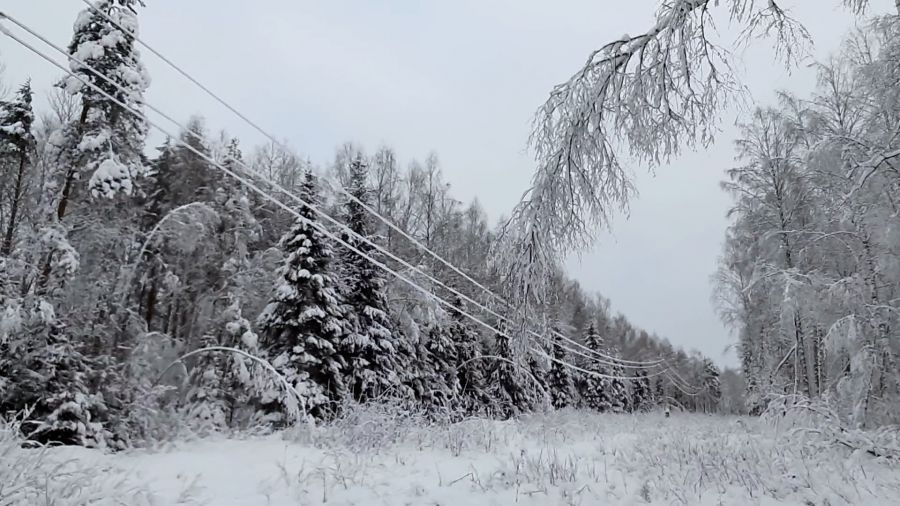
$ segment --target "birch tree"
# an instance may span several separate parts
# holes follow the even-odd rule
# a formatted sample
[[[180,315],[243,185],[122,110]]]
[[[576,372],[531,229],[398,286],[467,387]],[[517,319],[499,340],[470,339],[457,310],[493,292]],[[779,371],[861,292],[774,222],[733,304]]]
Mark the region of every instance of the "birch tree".
[[[530,142],[537,166],[530,186],[505,227],[498,248],[498,264],[506,276],[507,291],[520,304],[539,304],[546,296],[546,276],[556,259],[588,246],[598,228],[609,225],[612,214],[626,209],[636,191],[627,162],[651,168],[670,162],[684,150],[711,145],[724,107],[739,95],[740,86],[728,48],[722,47],[712,38],[714,16],[724,16],[741,29],[736,44],[741,45],[760,38],[770,39],[784,64],[793,65],[806,54],[810,39],[805,27],[775,0],[670,0],[661,3],[651,28],[636,35],[624,34],[590,53],[583,67],[552,90],[546,102],[537,110]],[[844,0],[844,4],[851,12],[860,13],[870,4],[868,0]]]

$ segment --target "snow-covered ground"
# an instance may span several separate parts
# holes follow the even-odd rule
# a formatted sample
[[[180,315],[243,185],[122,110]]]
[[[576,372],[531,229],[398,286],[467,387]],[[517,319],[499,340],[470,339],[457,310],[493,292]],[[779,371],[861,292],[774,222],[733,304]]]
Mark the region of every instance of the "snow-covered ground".
[[[49,470],[50,463],[90,470],[68,486],[83,487],[85,496],[106,496],[114,504],[306,505],[315,504],[344,505],[634,505],[638,504],[733,505],[753,504],[774,505],[900,504],[900,466],[857,452],[812,440],[756,419],[683,414],[610,415],[566,411],[505,422],[473,420],[447,426],[430,426],[420,421],[374,416],[353,418],[333,427],[300,430],[261,437],[206,439],[175,444],[153,451],[143,450],[112,454],[77,448],[51,449],[42,465]],[[0,483],[0,506],[6,504]],[[63,501],[55,504],[83,504]]]

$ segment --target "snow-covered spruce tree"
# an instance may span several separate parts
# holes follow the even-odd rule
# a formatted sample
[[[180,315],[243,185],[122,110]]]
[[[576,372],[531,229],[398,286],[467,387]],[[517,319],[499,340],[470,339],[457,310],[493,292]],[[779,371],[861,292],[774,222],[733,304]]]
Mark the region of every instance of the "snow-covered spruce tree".
[[[84,345],[72,337],[49,300],[64,282],[68,282],[79,266],[79,256],[57,227],[47,227],[28,244],[37,249],[35,257],[48,258],[49,272],[42,272],[32,263],[23,263],[0,257],[0,267],[4,271],[0,288],[0,403],[0,414],[32,409],[29,423],[22,428],[29,438],[44,443],[58,443],[91,446],[105,446],[110,433],[102,425],[107,410],[103,398],[95,394],[90,384],[98,366],[83,352]],[[38,292],[34,280],[42,276],[46,280]]]
[[[451,323],[448,331],[455,345],[457,354],[457,376],[460,387],[463,407],[467,414],[471,415],[482,412],[489,401],[485,371],[489,361],[484,359],[481,351],[480,336],[468,319],[459,310],[451,310]],[[465,311],[465,302],[457,296],[454,300],[454,307],[459,308]]]
[[[614,377],[609,380],[609,390],[608,397],[611,411],[617,413],[622,413],[630,410],[630,394],[624,380],[618,378],[624,376],[624,369],[618,365],[607,369],[608,373]]]
[[[278,385],[272,385],[271,372],[260,369],[259,365],[236,353],[212,351],[200,355],[191,370],[189,381],[190,386],[186,398],[186,413],[193,429],[200,432],[217,431],[235,427],[246,427],[253,415],[247,408],[252,405],[253,394],[271,387],[282,388]],[[200,342],[201,347],[219,346],[237,349],[254,355],[258,355],[258,337],[251,327],[250,323],[241,313],[240,301],[233,297],[229,297],[229,304],[222,312],[219,320],[221,327],[217,335],[208,335]]]
[[[568,407],[574,405],[573,392],[573,382],[569,367],[566,366],[559,362],[568,362],[568,356],[566,351],[562,345],[561,339],[558,335],[554,335],[553,341],[552,356],[557,361],[552,361],[548,378],[549,391],[553,407],[559,409]]]
[[[229,179],[208,161],[205,157],[213,157],[205,121],[201,116],[191,116],[176,142],[168,138],[158,149],[159,155],[152,162],[146,185],[147,201],[145,206],[146,224],[155,224],[173,209],[196,201],[215,202],[217,189],[227,185],[231,194],[240,190],[233,185],[229,185]],[[231,163],[227,159],[222,164],[227,167]]]
[[[259,365],[240,355],[231,353],[228,360],[224,377],[228,406],[226,423],[230,428],[246,428],[253,416],[252,409],[252,400],[256,392],[264,391],[264,386],[273,381],[270,371],[263,371]],[[240,301],[235,298],[224,312],[222,317],[226,321],[223,346],[235,348],[254,355],[259,355],[259,336],[253,330],[249,321],[242,316]]]
[[[175,164],[168,169],[176,169],[167,180],[180,186],[176,193],[167,195],[172,203],[193,198],[207,200],[220,218],[198,261],[207,267],[195,283],[202,292],[189,299],[189,307],[207,308],[203,319],[188,328],[206,328],[206,334],[196,346],[202,347],[219,346],[232,348],[258,355],[258,338],[247,319],[242,316],[242,303],[248,296],[248,284],[252,283],[250,249],[259,237],[258,224],[251,212],[249,200],[240,185],[219,177],[208,164],[196,156],[186,157],[184,150],[179,150]],[[213,352],[199,355],[192,374],[188,402],[189,417],[200,430],[220,430],[226,427],[246,427],[253,415],[246,409],[251,403],[253,393],[261,391],[273,380],[271,373],[260,369],[260,365],[237,353]],[[193,136],[186,140],[217,157],[224,156],[223,165],[235,171],[242,160],[238,142],[221,133],[219,149],[206,149],[205,143]],[[191,127],[197,133],[203,133],[202,123],[195,117]],[[184,163],[186,171],[178,168]]]
[[[524,377],[512,349],[509,337],[498,332],[495,336],[494,354],[502,360],[495,360],[488,381],[492,403],[490,409],[494,415],[503,418],[510,418],[530,409],[529,397],[524,383],[533,379]],[[532,384],[531,388],[535,388]]]
[[[587,374],[584,380],[582,396],[587,407],[598,411],[605,412],[612,409],[610,380],[604,377],[596,375],[608,375],[606,368],[596,360],[590,360],[585,369],[594,374]],[[599,352],[605,352],[602,337],[597,333],[595,324],[591,323],[588,328],[585,340],[585,345],[592,350]]]
[[[315,226],[315,214],[304,206],[294,226],[282,237],[281,246],[286,254],[286,261],[280,272],[281,280],[270,303],[259,317],[259,324],[263,334],[262,347],[274,366],[295,388],[303,397],[300,401],[301,412],[322,419],[335,412],[347,395],[347,388],[344,380],[346,364],[339,350],[348,327],[343,302],[335,289],[332,277],[332,249],[327,239]],[[261,398],[263,411],[276,422],[283,421],[279,416],[284,410],[288,393],[282,392]],[[315,206],[318,192],[313,174],[307,172],[301,191],[303,199]]]
[[[534,352],[529,352],[527,360],[528,370],[531,374],[531,379],[525,379],[524,388],[527,398],[527,410],[535,410],[549,402],[553,400],[549,396],[549,386],[548,382],[549,372],[549,361],[541,355]],[[546,353],[543,344],[536,344],[536,346]]]
[[[227,424],[231,407],[226,389],[229,386],[225,378],[228,358],[218,351],[205,353],[200,355],[191,369],[189,379],[189,387],[185,401],[186,414],[193,429],[201,434],[225,430]],[[216,336],[208,335],[201,342],[202,347],[222,346],[222,344]]]
[[[126,111],[103,94],[68,75],[57,85],[70,94],[80,96],[81,110],[78,118],[55,134],[51,141],[57,152],[59,165],[64,168],[61,183],[61,193],[57,208],[57,217],[62,220],[78,191],[76,187],[85,174],[89,174],[89,189],[93,196],[112,197],[119,193],[133,194],[136,178],[143,174],[145,165],[143,150],[148,127],[145,121]],[[120,86],[126,91],[121,91],[89,69],[74,61],[70,63],[70,70],[81,79],[94,85],[134,110],[141,111],[143,107],[143,96],[149,85],[149,77],[135,47],[135,38],[138,28],[135,6],[143,4],[140,0],[100,0],[95,7],[128,29],[124,31],[90,8],[81,11],[74,25],[74,35],[68,49],[70,54]]]
[[[368,259],[353,251],[342,247],[340,254],[343,296],[349,308],[348,316],[350,330],[342,342],[340,352],[345,358],[347,365],[347,384],[355,400],[365,401],[391,391],[397,394],[396,389],[400,383],[397,349],[391,322],[387,314],[387,303],[384,291],[384,280],[378,267]],[[344,219],[347,226],[356,234],[374,242],[379,239],[372,234],[367,212],[359,202],[348,198],[344,204]],[[349,180],[347,191],[360,202],[368,202],[369,189],[367,184],[368,168],[359,156],[349,164]],[[342,239],[367,255],[378,260],[381,256],[375,248],[358,237],[344,231]]]
[[[704,410],[708,412],[713,412],[717,410],[719,402],[722,396],[721,382],[720,379],[721,374],[719,368],[709,359],[703,360],[703,376],[702,381]]]
[[[657,406],[661,406],[667,404],[669,401],[666,391],[665,385],[663,379],[659,376],[657,376],[653,384],[653,392],[654,404]]]
[[[436,302],[434,298],[417,292],[404,290],[399,292],[409,297],[395,308],[398,312],[398,323],[397,328],[401,333],[397,342],[399,355],[403,368],[401,377],[405,391],[412,395],[429,413],[440,416],[456,409],[460,391],[456,367],[456,350],[448,335],[450,325],[448,315]]]
[[[111,434],[102,424],[107,409],[102,396],[93,393],[89,383],[97,367],[88,357],[84,355],[65,333],[65,328],[57,324],[50,330],[46,344],[31,357],[33,366],[31,372],[38,374],[41,379],[41,394],[32,416],[41,422],[27,435],[31,439],[45,444],[54,443],[95,447],[107,446]]]
[[[651,389],[651,384],[646,371],[642,369],[636,373],[639,379],[634,382],[632,393],[631,411],[638,412],[647,411],[653,404],[653,393]]]
[[[426,328],[425,353],[425,372],[427,376],[425,403],[427,408],[443,412],[455,412],[460,408],[461,398],[461,386],[458,375],[457,366],[459,362],[457,349],[446,321],[446,314],[442,311]]]
[[[0,256],[9,256],[12,252],[15,237],[25,205],[25,193],[29,170],[32,165],[32,157],[35,141],[33,132],[34,114],[32,107],[32,92],[29,80],[20,87],[12,101],[0,101],[0,156],[3,160],[3,165],[9,167],[9,172],[4,171],[2,177],[7,181],[10,188],[8,195],[0,196],[9,203],[0,207],[8,215],[4,224],[1,220],[2,230],[2,243],[0,243]],[[7,187],[3,184],[0,188]]]

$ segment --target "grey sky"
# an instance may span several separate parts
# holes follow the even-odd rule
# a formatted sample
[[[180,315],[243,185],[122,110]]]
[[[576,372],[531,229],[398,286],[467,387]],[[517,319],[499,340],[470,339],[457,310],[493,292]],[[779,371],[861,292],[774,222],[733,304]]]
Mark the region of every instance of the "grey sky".
[[[525,149],[530,119],[553,85],[577,70],[592,49],[612,38],[647,29],[658,0],[462,0],[446,1],[394,0],[387,2],[356,0],[147,0],[148,7],[140,13],[142,37],[257,121],[320,164],[331,160],[336,145],[351,139],[371,150],[383,143],[393,146],[404,160],[437,152],[456,196],[465,201],[477,196],[493,219],[510,211],[527,186],[534,166]],[[600,233],[596,249],[569,263],[571,273],[588,289],[601,292],[636,324],[667,337],[676,345],[700,350],[723,364],[736,365],[735,354],[722,352],[732,340],[719,322],[709,301],[710,281],[724,232],[729,201],[717,185],[733,162],[734,111],[724,117],[722,134],[709,150],[687,154],[652,177],[644,168],[634,167],[641,196],[632,205],[630,219],[617,219],[612,234]],[[153,79],[148,101],[180,117],[201,112],[212,126],[240,136],[245,146],[263,139],[145,51],[144,58]],[[741,54],[742,79],[758,102],[772,102],[774,87],[807,93],[814,84],[814,72],[803,67],[788,75],[766,43]],[[76,13],[85,6],[78,0],[2,0],[2,8],[62,45],[68,43]],[[795,15],[807,25],[816,43],[817,57],[833,51],[854,21],[834,0],[795,0]],[[37,89],[46,89],[60,73],[2,37],[0,47],[9,82],[31,76]],[[874,7],[884,12],[893,7],[893,0],[874,0]],[[724,21],[718,27],[726,39],[735,29]]]

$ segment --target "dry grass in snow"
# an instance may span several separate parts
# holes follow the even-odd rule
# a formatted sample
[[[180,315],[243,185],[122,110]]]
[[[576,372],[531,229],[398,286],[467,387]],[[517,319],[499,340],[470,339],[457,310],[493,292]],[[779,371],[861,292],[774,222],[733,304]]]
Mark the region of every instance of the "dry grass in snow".
[[[579,411],[563,411],[504,422],[472,419],[458,424],[430,424],[418,416],[398,416],[385,409],[361,408],[329,427],[305,428],[266,437],[210,439],[181,443],[165,450],[105,454],[85,449],[61,448],[40,453],[42,473],[64,463],[95,479],[102,469],[122,482],[111,482],[109,504],[309,505],[314,504],[345,505],[641,505],[782,505],[900,504],[900,466],[897,462],[808,437],[758,419],[679,414],[667,419],[658,414],[604,415]],[[46,504],[107,504],[81,501],[76,497]],[[0,504],[45,504],[40,502],[7,502],[0,487]],[[142,502],[122,498],[129,491]],[[130,487],[132,483],[141,483],[140,495]]]

